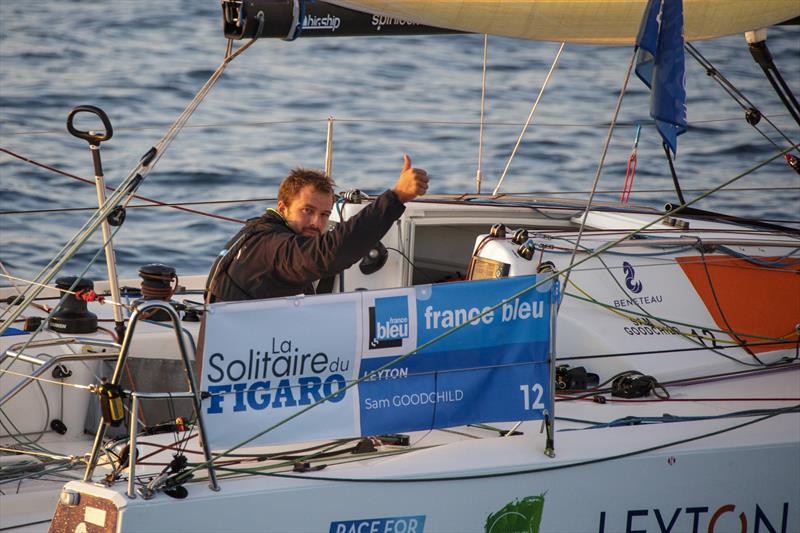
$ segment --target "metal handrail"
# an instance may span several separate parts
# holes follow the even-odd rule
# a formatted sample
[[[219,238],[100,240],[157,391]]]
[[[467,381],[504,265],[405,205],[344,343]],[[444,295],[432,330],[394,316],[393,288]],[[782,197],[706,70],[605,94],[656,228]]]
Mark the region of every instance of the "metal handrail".
[[[191,398],[195,395],[192,391],[185,392],[155,393],[147,393],[131,392],[131,412],[129,438],[129,460],[128,483],[127,496],[132,499],[136,498],[135,486],[136,458],[137,460],[136,448],[138,429],[138,419],[139,403],[140,399],[160,399]]]
[[[111,385],[120,385],[123,369],[129,353],[136,327],[146,311],[153,309],[160,309],[166,312],[170,318],[184,365],[184,369],[190,389],[187,394],[192,400],[197,420],[198,431],[208,469],[211,489],[217,491],[219,488],[206,435],[200,400],[199,391],[191,365],[182,330],[178,313],[169,302],[157,300],[151,300],[136,305],[131,315],[113,375],[110,381]],[[106,424],[102,419],[99,424],[83,480],[87,482],[91,480],[99,457],[106,428]],[[130,463],[132,467],[135,461],[135,448],[131,447]],[[175,397],[180,393],[166,393]],[[145,393],[134,393],[143,398]],[[132,421],[131,427],[135,429],[136,423]],[[134,397],[134,409],[138,400]],[[131,440],[135,443],[135,434]]]

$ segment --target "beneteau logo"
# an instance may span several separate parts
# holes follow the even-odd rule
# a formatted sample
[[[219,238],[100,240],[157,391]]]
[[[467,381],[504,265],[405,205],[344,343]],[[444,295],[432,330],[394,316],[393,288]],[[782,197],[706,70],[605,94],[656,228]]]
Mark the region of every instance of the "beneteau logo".
[[[625,276],[625,283],[627,288],[632,292],[636,294],[640,293],[643,288],[642,281],[634,279],[635,275],[635,271],[633,266],[626,261],[622,263],[623,269]]]
[[[303,20],[303,29],[308,30],[327,30],[334,31],[339,28],[341,24],[341,20],[339,17],[329,14],[322,16],[306,15]]]
[[[407,296],[393,296],[395,297],[376,298],[374,307],[369,307],[369,349],[377,349],[397,347],[402,346],[402,340],[409,337],[410,322],[409,317]]]

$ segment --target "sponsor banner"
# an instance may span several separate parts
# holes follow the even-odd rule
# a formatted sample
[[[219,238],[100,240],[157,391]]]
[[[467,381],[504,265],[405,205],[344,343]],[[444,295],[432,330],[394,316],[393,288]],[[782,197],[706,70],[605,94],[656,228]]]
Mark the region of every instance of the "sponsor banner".
[[[552,411],[546,391],[549,384],[549,334],[553,287],[530,291],[518,297],[513,296],[536,282],[533,276],[423,286],[396,291],[397,295],[387,298],[374,294],[375,325],[369,324],[370,331],[396,336],[390,340],[380,336],[371,339],[360,365],[360,377],[377,372],[373,377],[359,384],[361,433],[366,435],[449,427],[471,423],[527,420],[541,418],[543,408]],[[388,368],[379,370],[398,356],[409,352],[408,338],[420,348],[418,352]],[[407,316],[412,328],[390,330],[392,324],[405,324]],[[460,329],[429,345],[424,345],[459,325]],[[391,311],[377,311],[386,305]],[[491,309],[502,301],[497,309]]]
[[[253,443],[272,443],[335,438],[359,434],[358,405],[355,390],[342,390],[357,377],[357,348],[360,335],[360,295],[348,294],[213,304],[207,317],[201,383],[201,389],[212,395],[201,402],[211,447],[217,449],[232,446],[278,423],[327,396],[343,391],[324,403],[268,433]]]
[[[556,283],[514,296],[536,282],[535,276],[421,286],[412,288],[246,302],[212,304],[207,317],[201,388],[212,395],[202,402],[212,448],[232,446],[327,397],[327,401],[260,437],[253,443],[273,443],[374,435],[478,423],[538,419],[545,408],[551,411],[549,366],[551,320],[558,289]],[[345,386],[369,375],[364,382],[345,390]],[[392,361],[415,350],[419,351],[390,366]],[[437,339],[460,325],[460,329]]]

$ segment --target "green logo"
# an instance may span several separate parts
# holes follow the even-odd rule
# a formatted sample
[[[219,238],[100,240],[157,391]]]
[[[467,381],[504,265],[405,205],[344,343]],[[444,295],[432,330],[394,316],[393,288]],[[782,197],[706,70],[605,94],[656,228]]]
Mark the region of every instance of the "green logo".
[[[501,509],[487,517],[485,527],[485,533],[539,533],[544,504],[544,494],[536,496],[529,496],[509,503]]]

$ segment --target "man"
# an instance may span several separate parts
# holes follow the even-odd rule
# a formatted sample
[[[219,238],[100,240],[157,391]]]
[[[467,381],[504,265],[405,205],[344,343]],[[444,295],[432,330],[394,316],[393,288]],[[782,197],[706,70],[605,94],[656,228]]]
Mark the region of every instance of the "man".
[[[404,154],[404,167],[393,189],[386,191],[357,214],[329,231],[324,232],[334,204],[333,181],[321,172],[299,168],[293,169],[279,187],[277,210],[270,209],[261,217],[249,220],[244,228],[229,242],[212,267],[207,286],[209,302],[246,300],[315,293],[313,282],[340,273],[360,259],[381,239],[405,209],[403,204],[425,194],[428,187],[428,176],[424,170],[411,167],[410,157]]]

